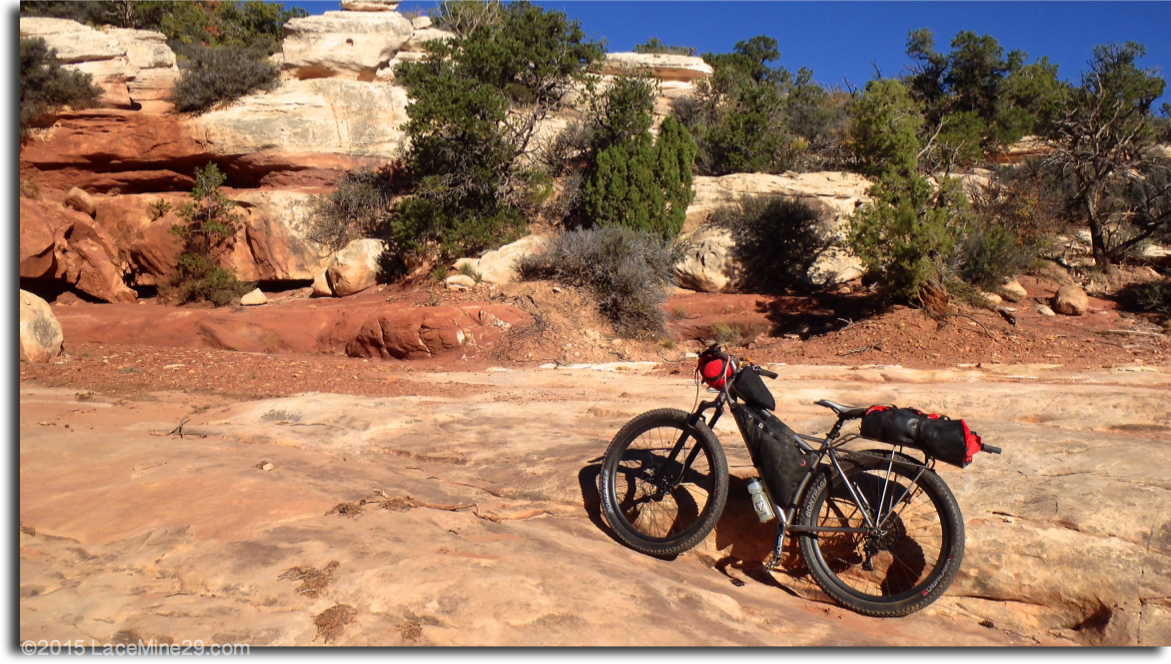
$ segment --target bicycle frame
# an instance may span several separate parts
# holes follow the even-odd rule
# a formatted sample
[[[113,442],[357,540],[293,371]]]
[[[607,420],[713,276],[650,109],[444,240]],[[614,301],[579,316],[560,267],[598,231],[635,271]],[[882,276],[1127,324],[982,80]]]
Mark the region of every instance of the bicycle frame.
[[[779,565],[784,538],[789,533],[851,533],[864,535],[877,533],[892,517],[902,515],[901,509],[896,513],[894,507],[901,502],[909,502],[907,492],[891,501],[889,510],[883,514],[881,506],[886,505],[890,474],[895,466],[913,469],[917,472],[911,482],[915,487],[923,472],[934,469],[934,459],[927,457],[925,464],[903,454],[901,445],[887,454],[880,455],[868,452],[838,451],[840,447],[858,437],[840,435],[842,427],[850,418],[841,414],[824,439],[797,433],[795,441],[804,453],[817,453],[816,462],[795,490],[791,507],[786,510],[770,498],[778,518],[775,544],[772,558],[766,565],[770,570]],[[795,523],[798,508],[816,474],[815,468],[831,467],[850,493],[853,500],[860,507],[867,525],[863,528],[802,525]],[[863,493],[850,482],[841,464],[842,459],[849,461],[877,461],[887,464],[887,475],[879,501],[879,511],[872,517],[873,509]],[[668,491],[685,476],[700,450],[700,445],[693,446],[676,474],[671,477],[664,477],[667,468],[671,467],[691,436],[685,429],[671,449],[666,462],[660,466],[651,480],[661,492]],[[714,409],[713,415],[703,423],[712,431],[729,403],[746,408],[762,419],[759,410],[736,400],[728,391],[729,379],[713,401],[702,401],[686,420],[689,428],[704,420],[705,411]],[[740,370],[752,370],[749,366]]]

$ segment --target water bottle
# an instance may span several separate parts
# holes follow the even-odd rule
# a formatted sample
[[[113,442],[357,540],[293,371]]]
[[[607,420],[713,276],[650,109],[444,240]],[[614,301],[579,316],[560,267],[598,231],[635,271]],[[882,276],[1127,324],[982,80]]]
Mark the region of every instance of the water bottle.
[[[765,493],[761,484],[757,479],[752,479],[748,484],[748,489],[751,495],[753,506],[761,523],[766,522],[775,517],[775,513],[768,497]]]

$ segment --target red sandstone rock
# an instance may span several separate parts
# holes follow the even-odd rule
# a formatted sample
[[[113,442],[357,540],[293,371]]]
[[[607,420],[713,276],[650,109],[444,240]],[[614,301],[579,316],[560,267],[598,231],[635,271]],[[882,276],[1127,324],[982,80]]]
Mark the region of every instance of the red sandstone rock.
[[[110,302],[134,302],[137,296],[123,281],[124,267],[113,238],[86,215],[53,202],[37,201],[21,198],[20,203],[21,231],[20,254],[20,276],[30,278],[55,278],[60,279],[86,293]]]
[[[411,360],[477,352],[497,343],[503,331],[514,324],[526,324],[529,318],[528,314],[508,305],[489,305],[471,304],[459,306],[417,307],[404,309],[400,306],[389,306],[378,310],[364,323],[358,333],[346,348],[346,354],[353,356]]]

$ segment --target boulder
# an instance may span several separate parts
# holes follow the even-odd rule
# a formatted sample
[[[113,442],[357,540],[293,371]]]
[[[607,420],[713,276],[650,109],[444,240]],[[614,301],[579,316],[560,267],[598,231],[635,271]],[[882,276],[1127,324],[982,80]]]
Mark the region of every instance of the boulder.
[[[125,56],[125,49],[117,39],[95,29],[69,19],[44,17],[23,16],[19,17],[19,37],[24,38],[43,38],[48,46],[56,51],[58,61],[63,65],[84,62],[113,60]]]
[[[529,315],[509,305],[470,304],[461,306],[412,307],[408,309],[392,306],[383,307],[369,317],[346,348],[347,356],[407,360],[435,358],[460,354],[464,355],[489,349],[498,342],[503,332],[514,325],[527,323]]]
[[[322,272],[314,276],[311,294],[312,297],[333,297],[334,293],[330,287],[326,272]]]
[[[986,308],[992,309],[1002,304],[1002,298],[996,294],[978,290],[973,292],[973,300],[976,305]]]
[[[99,102],[105,105],[130,109],[132,103],[128,93],[126,82],[130,77],[130,64],[122,44],[116,39],[100,31],[68,19],[21,16],[19,22],[19,34],[21,38],[43,38],[50,49],[56,52],[58,60],[65,68],[90,74],[93,78],[93,82],[105,90]]]
[[[1055,312],[1067,315],[1080,315],[1084,314],[1088,306],[1088,297],[1085,291],[1079,286],[1072,284],[1067,284],[1060,287],[1054,297],[1052,307]]]
[[[127,270],[113,238],[88,216],[57,203],[20,198],[20,276],[24,278],[45,278],[62,280],[66,284],[95,297],[110,302],[135,302],[137,297],[122,279]]]
[[[377,285],[380,274],[380,264],[386,251],[386,245],[382,240],[369,239],[353,240],[334,256],[326,270],[326,277],[331,291],[338,297],[348,296]]]
[[[695,198],[689,207],[682,237],[689,238],[693,245],[687,256],[675,269],[683,287],[706,292],[735,292],[740,268],[732,257],[733,241],[730,233],[706,226],[712,214],[719,208],[733,205],[744,196],[772,196],[799,200],[813,208],[818,217],[818,231],[827,246],[815,256],[805,276],[806,281],[815,285],[830,286],[847,282],[863,275],[862,261],[843,245],[847,230],[848,216],[858,206],[869,200],[867,192],[872,183],[856,174],[833,172],[777,175],[755,174],[736,174],[720,177],[695,177]]]
[[[416,29],[409,41],[405,43],[396,58],[406,53],[426,54],[427,50],[424,46],[426,42],[434,40],[447,40],[456,38],[455,33],[448,31],[429,27],[420,29]]]
[[[377,70],[388,63],[415,32],[410,21],[400,14],[392,11],[363,12],[331,11],[324,14],[292,19],[285,25],[285,37],[283,43],[283,68],[288,75],[301,80],[319,78],[342,78],[359,81],[372,81]]]
[[[273,191],[239,190],[230,192],[229,198],[237,203],[237,211],[241,218],[241,227],[226,263],[244,281],[293,280],[312,279],[327,267],[331,255],[322,245],[308,238],[313,211],[314,195],[293,191]]]
[[[806,280],[813,285],[828,286],[846,283],[864,275],[865,271],[861,259],[848,250],[838,246],[832,246],[820,252],[806,273]]]
[[[706,227],[687,237],[689,246],[684,258],[674,266],[677,281],[681,287],[701,292],[717,293],[722,292],[735,292],[740,265],[733,257],[735,242],[729,230],[715,227]]]
[[[257,306],[266,304],[268,300],[264,293],[258,288],[256,288],[241,297],[240,304],[244,306]]]
[[[997,291],[997,294],[1006,300],[1013,302],[1019,302],[1028,298],[1027,292],[1021,284],[1014,279],[1007,280]]]
[[[470,276],[462,274],[450,276],[445,279],[445,285],[448,290],[465,291],[474,287],[476,283],[475,279]]]
[[[20,362],[45,363],[62,352],[63,335],[62,328],[46,301],[35,295],[24,290],[20,290],[19,332],[20,352]]]
[[[1049,307],[1045,305],[1039,305],[1036,309],[1039,314],[1046,317],[1053,317],[1057,314]]]
[[[422,15],[411,19],[412,27],[417,31],[427,28],[432,26],[432,19],[426,15]]]
[[[66,206],[92,217],[96,215],[96,207],[93,198],[85,191],[74,186],[66,195],[63,202]]]
[[[342,9],[348,11],[371,12],[392,12],[397,10],[400,0],[342,0],[341,5]]]
[[[699,57],[667,54],[649,54],[625,52],[607,54],[600,67],[599,73],[606,75],[618,75],[645,72],[662,81],[692,81],[709,77],[714,73],[713,68]]]
[[[547,241],[543,236],[535,235],[530,235],[495,250],[489,251],[478,259],[468,258],[459,258],[454,265],[457,270],[467,263],[473,270],[480,273],[482,282],[498,284],[507,283],[516,280],[516,264],[522,257],[544,253]]]
[[[191,128],[199,134],[207,147],[217,154],[242,155],[265,151],[326,153],[393,159],[405,142],[405,135],[400,127],[406,120],[407,99],[405,90],[396,86],[337,79],[287,80],[275,92],[247,96],[236,101],[231,107],[206,113],[191,121]]]

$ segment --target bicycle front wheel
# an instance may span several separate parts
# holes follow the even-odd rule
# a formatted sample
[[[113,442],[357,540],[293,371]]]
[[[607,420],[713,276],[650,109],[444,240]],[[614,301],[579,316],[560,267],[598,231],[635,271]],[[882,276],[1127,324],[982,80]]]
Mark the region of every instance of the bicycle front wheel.
[[[965,537],[963,519],[957,502],[945,483],[933,471],[877,461],[856,465],[844,464],[844,476],[826,471],[807,494],[801,508],[801,523],[813,527],[850,529],[855,532],[822,532],[801,534],[800,549],[814,579],[823,590],[846,607],[866,615],[882,617],[904,616],[922,609],[942,595],[953,581],[962,561]]]
[[[637,416],[623,427],[611,442],[603,461],[601,488],[602,512],[617,536],[634,550],[654,555],[672,555],[688,550],[704,539],[714,527],[724,507],[728,486],[728,470],[724,453],[715,436],[701,420],[693,426],[687,425],[688,413],[674,409],[659,409]]]

